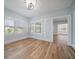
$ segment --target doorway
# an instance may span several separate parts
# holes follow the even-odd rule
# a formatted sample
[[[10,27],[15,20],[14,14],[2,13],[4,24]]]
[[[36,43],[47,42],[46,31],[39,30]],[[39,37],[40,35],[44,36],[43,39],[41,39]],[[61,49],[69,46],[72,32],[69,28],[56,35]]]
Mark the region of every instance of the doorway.
[[[68,44],[69,34],[69,28],[68,17],[64,16],[65,17],[57,17],[53,19],[53,41],[57,43],[66,44]]]

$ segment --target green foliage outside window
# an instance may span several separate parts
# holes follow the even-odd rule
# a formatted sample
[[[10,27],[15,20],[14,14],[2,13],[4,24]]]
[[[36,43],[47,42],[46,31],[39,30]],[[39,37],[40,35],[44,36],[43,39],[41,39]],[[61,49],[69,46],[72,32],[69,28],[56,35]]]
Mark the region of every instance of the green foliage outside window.
[[[16,28],[15,27],[15,32],[18,33],[22,33],[23,32],[23,28],[18,28],[20,27]]]
[[[14,32],[14,28],[12,27],[5,27],[5,33],[8,34],[12,34]]]

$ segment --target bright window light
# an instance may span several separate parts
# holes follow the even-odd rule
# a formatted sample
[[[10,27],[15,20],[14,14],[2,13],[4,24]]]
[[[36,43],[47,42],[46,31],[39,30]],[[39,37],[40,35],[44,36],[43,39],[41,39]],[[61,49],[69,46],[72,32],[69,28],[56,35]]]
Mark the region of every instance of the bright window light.
[[[31,32],[35,32],[35,24],[32,23],[31,26]]]
[[[41,23],[32,23],[31,26],[31,32],[41,33]]]
[[[18,33],[22,33],[23,32],[23,28],[18,28],[20,27],[16,28],[15,27],[15,32]]]
[[[68,24],[58,24],[58,33],[68,33]]]
[[[35,26],[35,32],[40,33],[41,33],[41,24],[40,23],[36,23]]]
[[[12,34],[14,32],[14,28],[12,27],[5,27],[5,33],[8,34]]]
[[[12,20],[5,20],[5,26],[14,26],[14,21]]]
[[[14,22],[15,21],[6,19],[5,22],[5,34],[12,34],[14,31]]]

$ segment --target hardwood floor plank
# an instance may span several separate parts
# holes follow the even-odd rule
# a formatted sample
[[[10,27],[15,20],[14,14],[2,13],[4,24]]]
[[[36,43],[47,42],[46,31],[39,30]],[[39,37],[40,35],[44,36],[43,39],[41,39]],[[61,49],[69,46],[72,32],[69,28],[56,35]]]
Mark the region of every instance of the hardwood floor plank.
[[[63,44],[61,44],[57,42],[51,43],[53,42],[50,43],[46,41],[38,40],[30,38],[28,39],[22,40],[12,43],[5,45],[4,56],[5,54],[5,59],[75,59],[75,54],[74,50],[70,47]]]

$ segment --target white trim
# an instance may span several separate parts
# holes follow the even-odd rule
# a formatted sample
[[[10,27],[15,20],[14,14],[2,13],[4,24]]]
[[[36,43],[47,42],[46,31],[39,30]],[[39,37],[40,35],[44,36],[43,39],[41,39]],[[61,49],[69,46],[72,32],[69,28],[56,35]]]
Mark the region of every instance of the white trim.
[[[71,45],[71,15],[66,15],[62,16],[59,16],[53,17],[53,19],[65,17],[67,17],[68,23],[68,45]]]
[[[52,32],[54,32],[53,27],[53,18],[51,18],[51,40],[50,42],[53,42],[53,33]]]
[[[13,40],[4,41],[4,44],[8,44],[16,41],[24,39],[25,38],[29,38],[25,36],[25,37],[14,39],[16,40],[11,39]]]
[[[71,15],[68,15],[68,44],[71,45]]]

